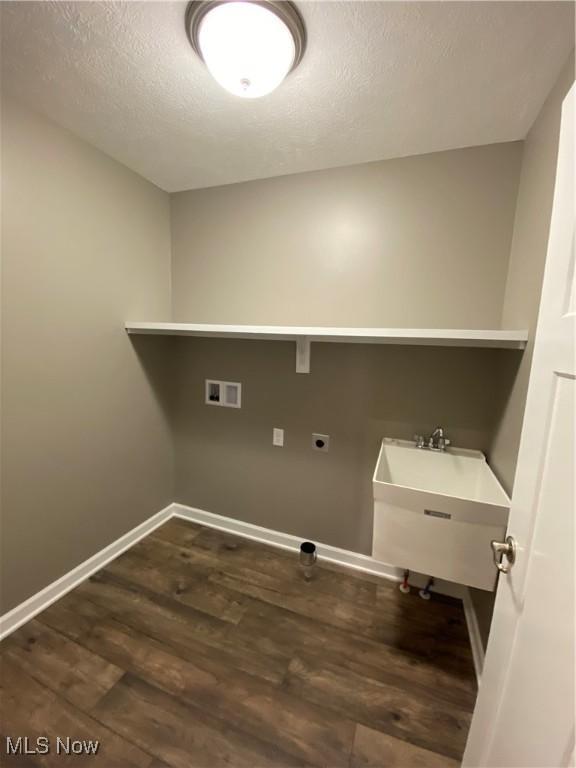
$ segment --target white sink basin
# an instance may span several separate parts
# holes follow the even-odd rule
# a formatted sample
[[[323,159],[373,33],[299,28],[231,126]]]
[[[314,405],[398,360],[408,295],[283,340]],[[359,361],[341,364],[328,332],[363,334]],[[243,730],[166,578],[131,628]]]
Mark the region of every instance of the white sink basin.
[[[384,438],[373,479],[374,511],[373,556],[378,560],[433,576],[485,589],[494,589],[496,572],[492,562],[490,540],[504,536],[507,523],[510,501],[488,465],[483,454],[477,451],[449,447],[444,453],[418,448],[411,442]]]
[[[450,499],[472,502],[469,508],[472,519],[483,518],[484,522],[489,520],[502,524],[506,523],[510,501],[488,465],[483,454],[479,451],[455,448],[449,448],[442,452],[416,448],[411,442],[385,438],[382,443],[380,455],[374,478],[375,498],[390,499],[392,494],[398,499],[398,495],[393,489],[403,489],[401,496],[404,500],[409,497],[406,492],[412,491],[418,494],[426,492],[440,508],[448,503],[460,518],[464,512],[464,506],[451,504]]]

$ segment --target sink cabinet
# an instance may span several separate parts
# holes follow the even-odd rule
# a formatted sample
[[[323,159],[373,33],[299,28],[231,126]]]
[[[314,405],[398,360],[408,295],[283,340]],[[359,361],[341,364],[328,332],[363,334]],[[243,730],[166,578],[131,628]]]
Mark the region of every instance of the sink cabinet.
[[[504,538],[507,524],[510,501],[480,451],[453,448],[440,452],[417,448],[411,442],[384,438],[373,479],[374,512],[373,557],[380,561],[431,576],[486,590],[494,590],[496,581],[496,570],[493,563],[490,540]]]

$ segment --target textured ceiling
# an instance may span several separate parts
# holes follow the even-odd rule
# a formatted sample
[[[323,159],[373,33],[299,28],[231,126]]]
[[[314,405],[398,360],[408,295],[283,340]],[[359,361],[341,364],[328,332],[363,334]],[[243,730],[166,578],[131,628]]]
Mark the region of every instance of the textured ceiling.
[[[308,32],[308,48],[301,64],[274,93],[260,100],[240,100],[226,93],[213,80],[190,48],[184,29],[185,2],[2,2],[2,64],[3,86],[40,111],[170,192],[381,159],[523,138],[574,44],[573,4],[565,2],[299,2]]]

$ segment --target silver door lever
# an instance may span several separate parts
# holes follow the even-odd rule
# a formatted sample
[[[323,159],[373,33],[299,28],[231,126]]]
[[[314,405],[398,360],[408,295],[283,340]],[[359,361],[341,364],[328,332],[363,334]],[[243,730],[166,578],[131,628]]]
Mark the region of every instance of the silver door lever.
[[[507,536],[504,542],[493,540],[491,542],[491,546],[493,554],[494,563],[499,571],[505,574],[507,574],[514,563],[516,558],[516,542],[512,536]],[[501,560],[505,557],[507,560],[509,565],[504,565]]]

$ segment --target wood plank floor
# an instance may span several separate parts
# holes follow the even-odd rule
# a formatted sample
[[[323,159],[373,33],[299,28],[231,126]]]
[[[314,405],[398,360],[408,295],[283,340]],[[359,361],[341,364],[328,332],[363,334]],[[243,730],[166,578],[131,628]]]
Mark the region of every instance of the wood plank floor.
[[[461,603],[437,596],[427,603],[414,594],[402,595],[393,583],[328,564],[318,565],[313,582],[302,580],[296,555],[174,518],[0,644],[1,711],[0,715],[1,763],[24,766],[100,765],[109,768],[187,768],[316,766],[324,768],[452,768],[460,764],[476,694],[473,666]],[[6,756],[6,736],[49,736],[53,747],[57,737],[100,740],[96,756],[30,755]]]

